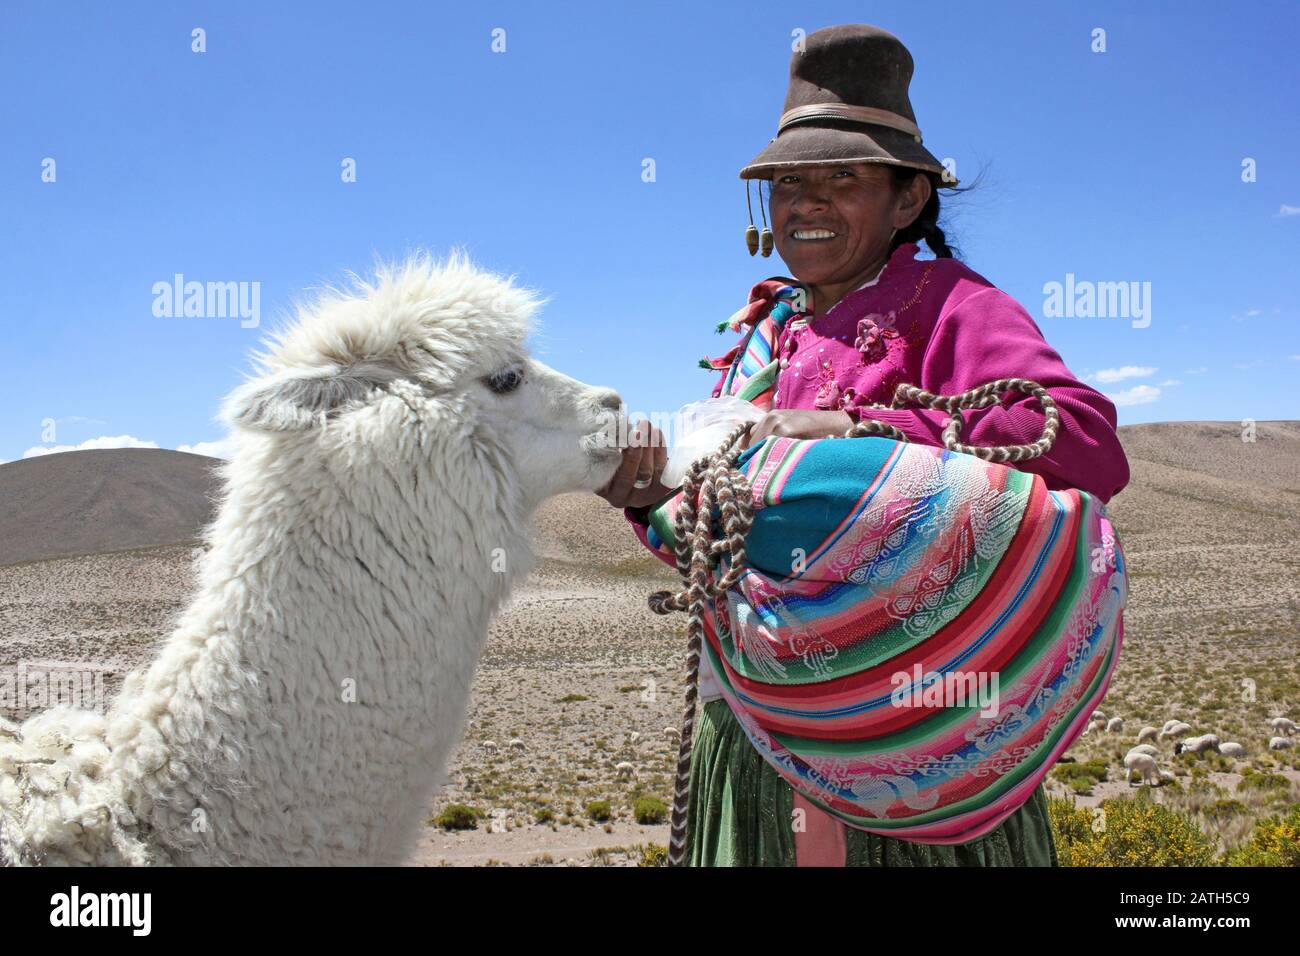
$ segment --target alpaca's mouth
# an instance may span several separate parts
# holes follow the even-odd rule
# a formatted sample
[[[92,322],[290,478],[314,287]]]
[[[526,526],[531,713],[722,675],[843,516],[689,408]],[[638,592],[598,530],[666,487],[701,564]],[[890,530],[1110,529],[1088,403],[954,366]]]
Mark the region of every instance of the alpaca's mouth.
[[[621,452],[613,429],[606,427],[583,436],[580,443],[583,450],[588,456],[597,461],[621,460]]]
[[[598,415],[591,423],[592,431],[582,437],[581,443],[584,450],[593,457],[605,457],[608,453],[621,457],[620,437],[626,434],[626,419],[618,412],[610,411]]]

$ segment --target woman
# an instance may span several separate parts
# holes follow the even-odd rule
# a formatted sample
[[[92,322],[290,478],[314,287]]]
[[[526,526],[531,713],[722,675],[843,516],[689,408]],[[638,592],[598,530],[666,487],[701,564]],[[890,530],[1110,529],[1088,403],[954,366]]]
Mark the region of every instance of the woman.
[[[740,175],[770,181],[771,229],[777,250],[807,294],[802,310],[781,328],[774,343],[780,367],[770,412],[750,430],[749,445],[772,435],[814,438],[843,435],[862,414],[896,426],[913,442],[941,446],[946,412],[867,407],[890,402],[897,384],[912,383],[934,393],[951,394],[1003,377],[1025,377],[1046,386],[1061,412],[1060,434],[1049,453],[1017,466],[1041,475],[1050,489],[1081,488],[1107,501],[1128,482],[1128,466],[1117,436],[1114,404],[1072,375],[1022,306],[954,259],[939,224],[940,189],[951,185],[942,165],[922,145],[908,95],[913,60],[901,41],[879,28],[849,24],[812,33],[792,60],[789,91],[777,136]],[[692,764],[689,857],[693,865],[1044,866],[1057,863],[1041,785],[1024,805],[985,837],[953,847],[911,843],[848,828],[795,793],[757,753],[720,696],[705,659],[700,678],[701,715]],[[625,512],[645,542],[646,510],[672,493],[658,481],[666,460],[660,437],[644,424],[603,496]],[[977,445],[1030,443],[1040,435],[1044,419],[1034,399],[968,412],[962,440]],[[760,283],[751,294],[751,313],[784,281]],[[915,259],[922,240],[937,259]],[[803,810],[804,829],[790,826],[795,810]]]

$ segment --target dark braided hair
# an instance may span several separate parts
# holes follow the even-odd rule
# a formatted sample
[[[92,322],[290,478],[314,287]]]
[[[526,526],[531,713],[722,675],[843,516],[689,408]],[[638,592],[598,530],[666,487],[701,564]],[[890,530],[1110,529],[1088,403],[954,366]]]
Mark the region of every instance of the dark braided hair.
[[[899,190],[910,184],[916,176],[925,175],[930,179],[932,189],[930,198],[912,224],[895,235],[891,247],[891,253],[903,244],[923,241],[937,258],[958,258],[958,251],[949,246],[944,230],[939,226],[940,208],[939,188],[942,183],[938,174],[930,173],[910,167],[891,166],[894,189]]]

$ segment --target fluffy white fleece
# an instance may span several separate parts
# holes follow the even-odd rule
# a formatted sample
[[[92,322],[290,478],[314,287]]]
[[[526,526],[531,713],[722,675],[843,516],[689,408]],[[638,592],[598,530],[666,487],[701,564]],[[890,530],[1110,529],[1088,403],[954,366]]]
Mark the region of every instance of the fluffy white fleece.
[[[530,293],[455,256],[442,263],[420,257],[344,291],[328,291],[265,345],[251,380],[231,394],[224,409],[236,450],[223,471],[225,490],[200,563],[198,590],[157,659],[145,672],[132,674],[106,715],[55,708],[18,725],[0,724],[0,860],[13,864],[356,864],[397,862],[409,848],[463,724],[468,694],[491,614],[528,567],[528,521],[537,504],[554,493],[603,486],[617,465],[618,453],[605,442],[618,394],[584,385],[526,358],[524,340],[537,301]]]

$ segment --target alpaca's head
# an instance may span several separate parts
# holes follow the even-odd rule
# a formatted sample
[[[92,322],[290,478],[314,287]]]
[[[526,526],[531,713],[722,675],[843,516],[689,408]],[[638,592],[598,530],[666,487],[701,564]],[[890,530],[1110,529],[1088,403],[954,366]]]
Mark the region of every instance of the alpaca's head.
[[[480,489],[521,497],[526,506],[563,491],[599,489],[612,476],[620,456],[610,439],[622,403],[616,391],[582,384],[528,357],[524,341],[538,303],[534,295],[502,277],[478,270],[456,253],[443,263],[417,257],[347,291],[332,291],[300,311],[294,323],[274,336],[257,359],[258,375],[229,396],[223,415],[237,434],[256,435],[261,450],[293,460],[327,460],[333,471],[378,468],[400,481],[477,483]]]

